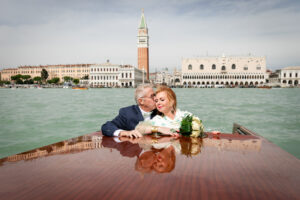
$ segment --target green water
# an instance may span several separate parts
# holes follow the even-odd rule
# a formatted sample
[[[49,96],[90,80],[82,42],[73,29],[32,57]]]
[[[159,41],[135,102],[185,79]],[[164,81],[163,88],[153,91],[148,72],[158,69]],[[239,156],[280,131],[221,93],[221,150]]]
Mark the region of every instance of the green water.
[[[0,89],[0,158],[4,157],[63,140],[100,130],[101,124],[117,115],[119,108],[129,105],[134,104],[133,95],[135,89],[90,89],[85,91],[68,89]],[[231,133],[234,122],[238,123],[257,133],[266,138],[297,157],[300,158],[300,89],[292,88],[290,89],[178,89],[174,89],[177,95],[178,105],[179,109],[189,111],[200,117],[204,123],[206,131],[215,130]]]

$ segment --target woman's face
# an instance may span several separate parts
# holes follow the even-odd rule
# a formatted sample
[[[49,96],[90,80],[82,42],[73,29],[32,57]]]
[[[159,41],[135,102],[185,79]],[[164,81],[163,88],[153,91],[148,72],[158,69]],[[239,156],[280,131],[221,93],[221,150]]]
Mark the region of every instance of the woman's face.
[[[174,167],[175,157],[175,151],[173,146],[167,147],[169,148],[164,149],[156,155],[156,162],[154,162],[153,167],[156,172],[160,173],[169,172]]]
[[[166,115],[167,113],[171,112],[173,108],[172,109],[173,105],[173,102],[170,101],[167,96],[166,92],[161,92],[157,93],[155,98],[156,106],[157,110],[162,113]]]

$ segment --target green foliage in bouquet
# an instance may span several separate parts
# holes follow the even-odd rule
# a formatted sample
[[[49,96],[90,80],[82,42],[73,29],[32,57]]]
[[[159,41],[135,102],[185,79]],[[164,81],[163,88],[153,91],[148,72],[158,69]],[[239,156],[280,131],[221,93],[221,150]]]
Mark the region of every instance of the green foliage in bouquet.
[[[184,118],[183,118],[181,122],[180,133],[183,135],[189,136],[191,134],[192,130],[192,123],[193,117],[190,115],[188,115]]]
[[[201,120],[197,117],[191,115],[187,115],[187,116],[183,118],[181,122],[180,133],[181,134],[185,136],[196,137],[200,137],[202,138],[207,137],[207,134],[204,133],[204,127]]]

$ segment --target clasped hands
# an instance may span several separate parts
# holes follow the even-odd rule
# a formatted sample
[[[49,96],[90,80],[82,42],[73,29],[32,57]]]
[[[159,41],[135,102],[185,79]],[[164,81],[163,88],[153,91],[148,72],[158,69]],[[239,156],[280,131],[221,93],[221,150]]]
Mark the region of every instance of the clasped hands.
[[[157,127],[157,132],[161,133],[163,135],[177,137],[179,137],[179,130],[171,129],[173,128],[161,127]],[[143,134],[141,133],[137,130],[134,130],[130,131],[121,131],[119,136],[124,137],[134,138],[138,138],[143,137]],[[150,125],[145,132],[145,134],[153,133],[152,132],[152,128]]]
[[[144,135],[143,137],[137,138],[121,137],[118,139],[122,142],[129,142],[133,144],[145,144],[162,143],[171,142],[179,138],[175,137],[157,137],[150,135]]]

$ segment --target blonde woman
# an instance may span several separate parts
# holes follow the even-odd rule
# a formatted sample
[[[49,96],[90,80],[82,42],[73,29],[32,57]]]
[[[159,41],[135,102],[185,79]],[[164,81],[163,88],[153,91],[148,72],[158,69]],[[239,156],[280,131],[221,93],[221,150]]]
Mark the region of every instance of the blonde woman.
[[[180,128],[182,119],[189,115],[193,115],[189,112],[177,109],[177,102],[176,95],[172,89],[166,86],[159,86],[156,91],[155,100],[156,107],[158,111],[158,114],[148,122],[143,122],[139,124],[136,128],[141,134],[145,134],[154,133],[158,132],[164,135],[177,136]],[[202,133],[203,129],[202,123],[200,129]]]

